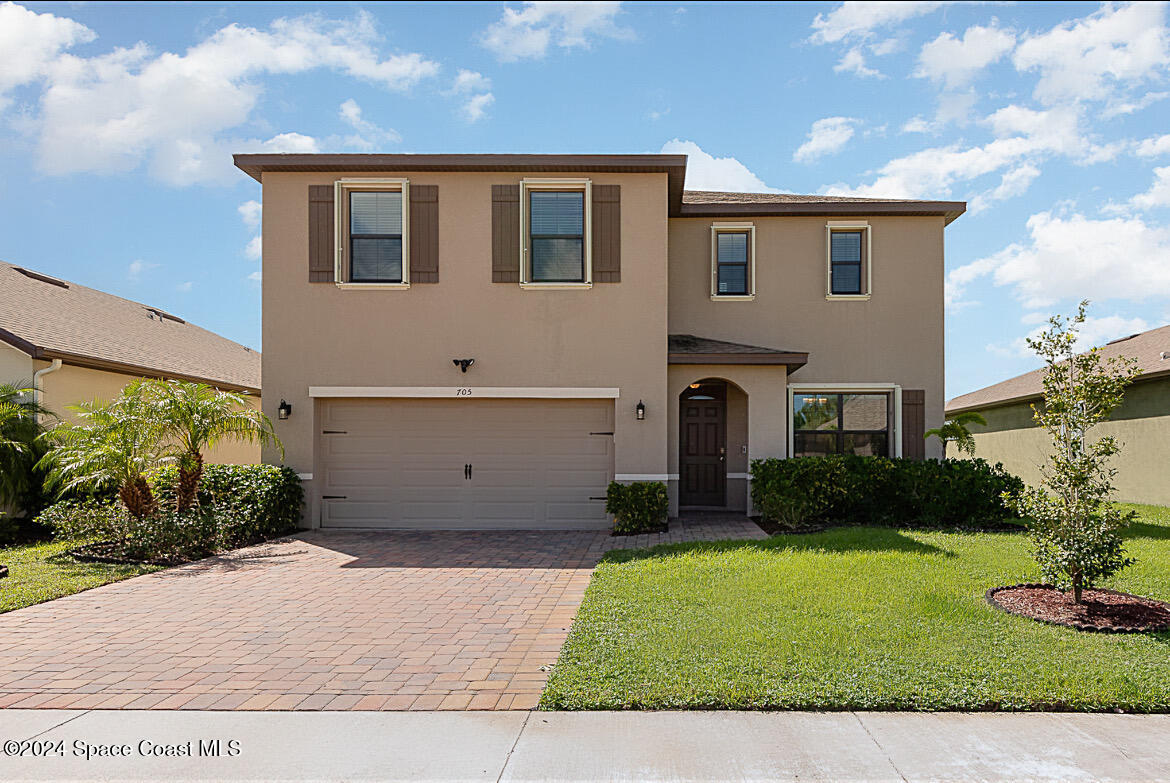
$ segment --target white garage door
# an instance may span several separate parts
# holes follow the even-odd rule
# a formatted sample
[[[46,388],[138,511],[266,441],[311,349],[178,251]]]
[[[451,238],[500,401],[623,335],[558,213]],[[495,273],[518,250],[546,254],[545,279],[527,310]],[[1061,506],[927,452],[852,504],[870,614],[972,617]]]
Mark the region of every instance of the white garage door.
[[[600,500],[613,473],[613,400],[469,400],[435,399],[383,400],[342,399],[323,402],[319,440],[322,456],[322,523],[323,527],[376,528],[580,529],[606,527],[604,500]]]

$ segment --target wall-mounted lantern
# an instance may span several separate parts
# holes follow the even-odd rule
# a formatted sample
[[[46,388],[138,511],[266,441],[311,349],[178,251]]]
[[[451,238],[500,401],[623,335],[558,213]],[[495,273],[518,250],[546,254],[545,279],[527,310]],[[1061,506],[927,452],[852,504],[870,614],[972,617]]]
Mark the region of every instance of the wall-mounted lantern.
[[[462,359],[456,358],[452,360],[454,365],[460,368],[463,373],[466,373],[469,367],[474,364],[475,360],[474,358],[466,358]]]
[[[291,414],[292,409],[292,405],[283,399],[282,399],[278,407],[278,420],[287,420]]]
[[[635,408],[636,416],[637,421],[641,421],[645,419],[646,406],[642,400],[640,399]]]

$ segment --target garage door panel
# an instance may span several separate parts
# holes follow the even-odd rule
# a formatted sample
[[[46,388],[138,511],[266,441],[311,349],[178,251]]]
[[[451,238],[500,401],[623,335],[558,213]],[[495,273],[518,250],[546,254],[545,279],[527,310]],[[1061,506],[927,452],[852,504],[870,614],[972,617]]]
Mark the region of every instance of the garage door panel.
[[[589,433],[612,431],[613,403],[609,400],[337,400],[322,402],[322,429],[340,433],[320,436],[322,494],[346,496],[323,504],[322,525],[334,527],[389,528],[556,528],[606,527],[605,504],[588,498],[603,495],[613,470],[612,437]],[[471,480],[464,475],[465,464],[474,465]]]

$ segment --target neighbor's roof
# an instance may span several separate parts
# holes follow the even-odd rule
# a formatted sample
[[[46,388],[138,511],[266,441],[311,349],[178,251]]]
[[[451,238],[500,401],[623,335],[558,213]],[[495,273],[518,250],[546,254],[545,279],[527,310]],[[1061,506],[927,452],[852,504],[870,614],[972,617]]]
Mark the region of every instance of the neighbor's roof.
[[[948,224],[966,210],[965,202],[925,201],[766,193],[737,193],[706,191],[684,191],[687,156],[673,154],[475,154],[255,153],[234,155],[235,165],[259,182],[265,172],[395,172],[494,171],[567,173],[582,172],[666,173],[670,217],[768,216],[781,215],[809,216],[892,215],[944,216]]]
[[[155,308],[0,261],[0,340],[38,359],[60,359],[70,364],[139,375],[168,377],[215,383],[223,388],[259,393],[261,385],[261,357],[260,353]]]
[[[1104,358],[1121,357],[1131,357],[1137,359],[1139,372],[1143,378],[1147,378],[1170,374],[1170,324],[1113,341],[1100,349],[1100,353]],[[1043,392],[1044,367],[955,398],[946,405],[947,415],[965,411],[997,406],[1038,398]]]
[[[675,364],[764,364],[787,365],[791,371],[805,365],[809,356],[807,352],[783,350],[699,337],[688,334],[670,334],[668,338],[668,363]]]

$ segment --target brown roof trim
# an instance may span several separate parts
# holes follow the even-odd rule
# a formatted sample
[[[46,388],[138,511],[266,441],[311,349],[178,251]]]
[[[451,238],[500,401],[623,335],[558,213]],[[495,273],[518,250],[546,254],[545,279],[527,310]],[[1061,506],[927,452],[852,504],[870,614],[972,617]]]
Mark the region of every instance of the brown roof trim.
[[[711,364],[724,365],[785,365],[794,370],[807,364],[808,352],[798,352],[777,353],[773,352],[751,353],[699,353],[673,352],[668,354],[668,364],[707,365]]]
[[[52,349],[43,349],[0,327],[0,341],[5,342],[36,360],[50,361],[54,359],[61,359],[63,363],[75,366],[141,377],[160,378],[171,378],[207,384],[223,390],[245,392],[260,395],[261,389],[213,379],[171,372],[162,373],[157,369],[100,359]]]
[[[682,203],[677,213],[672,210],[671,215],[677,217],[695,217],[716,218],[720,217],[793,216],[944,216],[948,225],[966,211],[966,202],[936,201],[840,201],[826,200],[821,201],[787,202],[774,202]]]
[[[668,194],[671,214],[675,213],[681,204],[687,163],[687,155],[655,154],[377,154],[355,153],[317,154],[302,153],[298,154],[255,153],[233,155],[235,165],[257,181],[261,181],[264,172],[344,172],[473,171],[667,173],[668,177]]]
[[[978,404],[953,407],[947,404],[943,414],[947,416],[970,411],[979,411],[1002,407],[1043,398],[1043,392],[1037,392]],[[1144,373],[1136,377],[1131,381],[1131,385],[1151,381],[1161,380],[1170,377],[1170,369],[1147,373]]]

